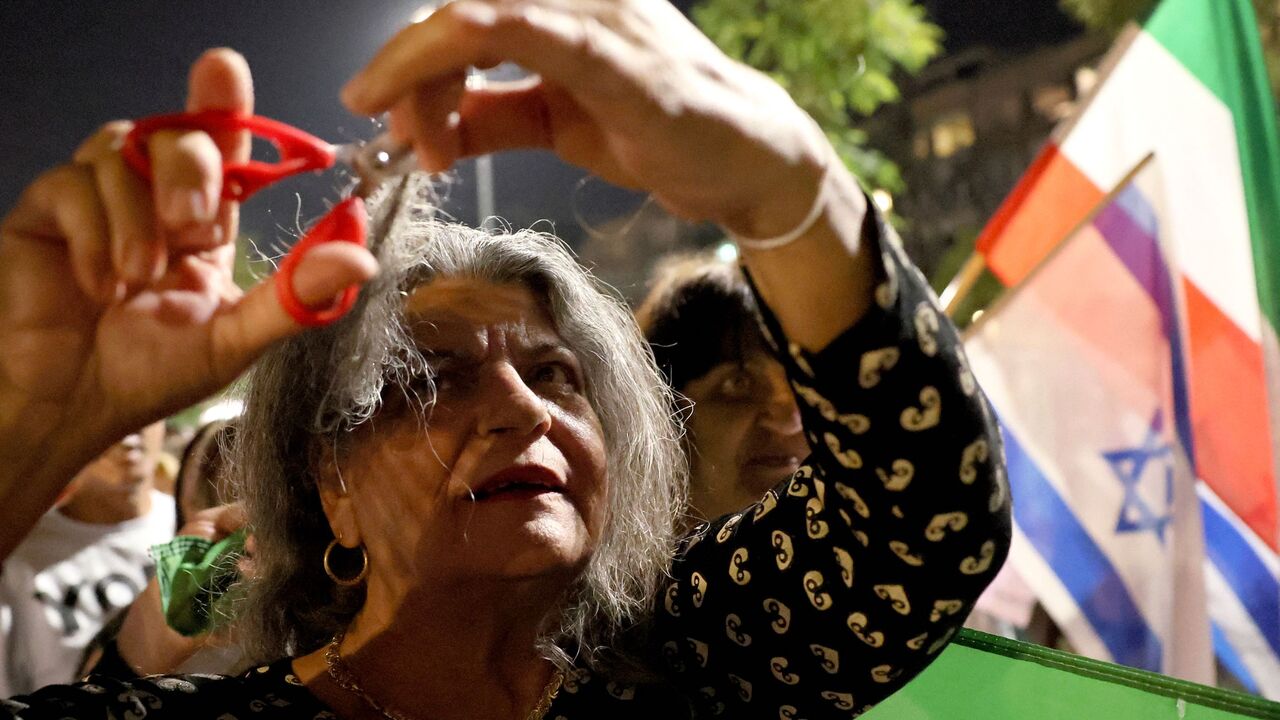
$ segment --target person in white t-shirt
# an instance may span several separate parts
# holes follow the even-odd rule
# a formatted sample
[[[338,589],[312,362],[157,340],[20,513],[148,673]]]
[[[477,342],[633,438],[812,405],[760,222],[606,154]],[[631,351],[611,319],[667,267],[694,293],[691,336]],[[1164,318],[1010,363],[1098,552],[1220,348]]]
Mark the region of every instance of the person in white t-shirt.
[[[7,560],[0,575],[0,697],[30,692],[45,685],[72,681],[85,646],[105,624],[143,590],[154,571],[148,548],[173,537],[175,518],[174,500],[154,488],[155,472],[163,434],[163,426],[158,423],[122,440],[79,472],[59,506],[47,513]]]

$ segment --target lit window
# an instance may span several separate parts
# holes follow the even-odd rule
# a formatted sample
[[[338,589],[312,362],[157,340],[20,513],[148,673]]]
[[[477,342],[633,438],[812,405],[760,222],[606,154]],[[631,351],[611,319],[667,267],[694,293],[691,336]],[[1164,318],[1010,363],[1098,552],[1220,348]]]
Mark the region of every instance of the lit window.
[[[942,158],[947,158],[966,148],[973,146],[976,140],[976,136],[971,117],[966,112],[958,111],[943,116],[934,123],[931,131],[933,151],[936,156]]]

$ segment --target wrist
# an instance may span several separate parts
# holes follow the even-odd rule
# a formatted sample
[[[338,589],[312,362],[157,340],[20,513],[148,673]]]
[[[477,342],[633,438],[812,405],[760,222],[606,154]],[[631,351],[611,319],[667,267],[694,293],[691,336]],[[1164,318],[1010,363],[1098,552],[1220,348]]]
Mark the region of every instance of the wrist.
[[[65,425],[49,411],[0,401],[0,478],[0,505],[3,521],[0,525],[0,558],[6,557],[22,540],[42,515],[50,509],[79,470],[104,449],[87,443],[88,435],[63,429]]]
[[[739,203],[736,210],[721,217],[717,222],[726,232],[737,240],[760,240],[766,243],[773,239],[802,233],[814,225],[828,199],[827,190],[833,175],[841,170],[841,162],[815,123],[811,122],[813,132],[799,139],[800,148],[776,170],[759,172],[757,187],[749,197]]]
[[[762,251],[777,249],[786,246],[807,235],[813,230],[822,216],[826,213],[834,194],[833,185],[833,170],[829,162],[818,181],[818,187],[811,203],[803,218],[788,230],[767,236],[747,236],[729,230],[729,235],[739,247],[745,250]]]

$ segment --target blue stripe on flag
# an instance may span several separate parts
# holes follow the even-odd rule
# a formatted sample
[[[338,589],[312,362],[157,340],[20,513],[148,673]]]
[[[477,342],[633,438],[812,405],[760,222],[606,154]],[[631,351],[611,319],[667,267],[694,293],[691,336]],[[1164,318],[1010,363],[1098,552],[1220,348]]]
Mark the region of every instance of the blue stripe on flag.
[[[1211,627],[1212,640],[1216,656],[1232,675],[1251,693],[1258,694],[1258,687],[1247,667],[1241,660],[1228,640],[1218,623],[1212,622]]]
[[[1202,500],[1201,505],[1205,536],[1205,552],[1242,604],[1273,652],[1280,656],[1280,585],[1251,547],[1227,518],[1222,515],[1215,506]]]
[[[1073,510],[1067,505],[1006,425],[1002,424],[1008,474],[1015,518],[1022,532],[1057,575],[1117,663],[1157,672],[1161,670],[1162,650],[1161,642],[1146,623],[1119,575],[1084,527],[1080,525]]]

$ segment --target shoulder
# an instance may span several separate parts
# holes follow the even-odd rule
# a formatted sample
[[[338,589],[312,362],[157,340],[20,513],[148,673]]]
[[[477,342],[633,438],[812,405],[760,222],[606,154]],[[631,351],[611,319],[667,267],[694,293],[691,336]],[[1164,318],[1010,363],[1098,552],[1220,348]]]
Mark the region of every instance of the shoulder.
[[[171,533],[176,520],[176,500],[173,496],[158,490],[152,489],[151,494],[151,508],[147,516],[154,525],[167,524]]]
[[[75,555],[76,550],[85,544],[83,537],[86,528],[66,517],[56,510],[50,510],[44,514],[6,559],[4,566],[6,574],[13,574],[17,568],[22,568],[33,574],[59,560]]]
[[[8,717],[25,719],[99,716],[145,718],[209,718],[249,716],[287,718],[333,718],[332,713],[312,695],[292,673],[290,660],[286,659],[253,669],[238,677],[196,674],[192,675],[153,676],[126,681],[94,675],[77,684],[45,687],[32,694],[0,701],[0,718]]]

